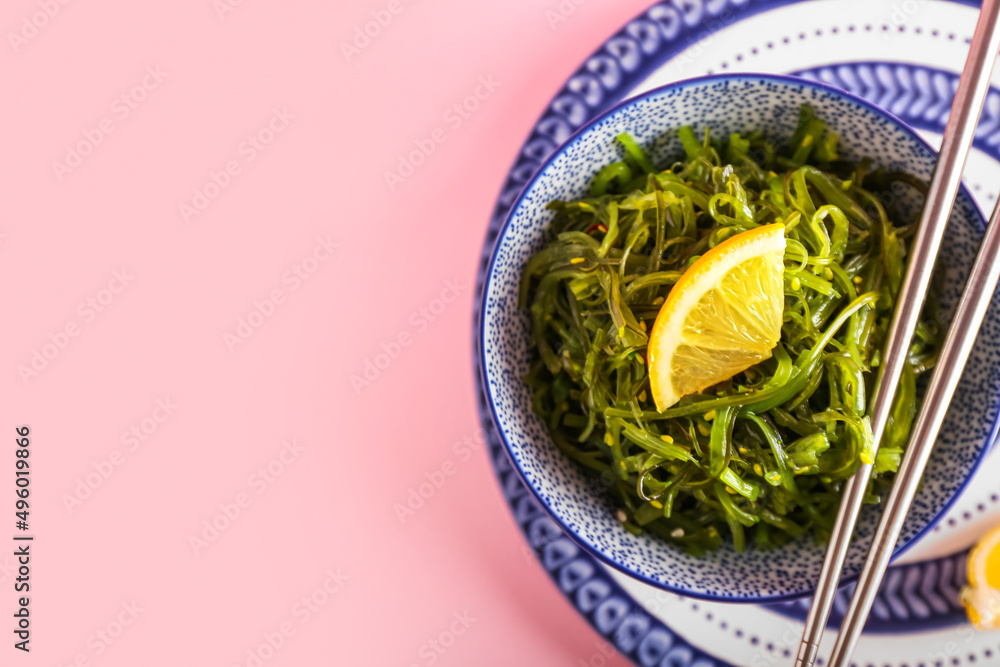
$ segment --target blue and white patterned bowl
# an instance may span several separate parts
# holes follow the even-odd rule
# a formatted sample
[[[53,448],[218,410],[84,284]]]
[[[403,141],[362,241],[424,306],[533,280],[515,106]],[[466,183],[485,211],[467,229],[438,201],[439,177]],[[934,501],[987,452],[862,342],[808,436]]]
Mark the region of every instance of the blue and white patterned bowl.
[[[810,595],[821,568],[823,549],[808,536],[776,550],[737,553],[730,545],[699,559],[653,537],[632,535],[622,528],[608,500],[594,494],[585,474],[556,450],[544,424],[532,413],[530,390],[521,382],[530,360],[527,314],[517,308],[520,271],[530,256],[544,245],[552,213],[544,207],[553,199],[569,200],[583,196],[598,168],[623,157],[614,137],[627,130],[660,165],[683,154],[675,130],[681,126],[710,127],[715,137],[762,128],[773,139],[787,140],[794,132],[801,104],[808,102],[841,138],[840,154],[849,160],[869,156],[877,163],[929,180],[936,156],[932,148],[902,121],[862,99],[826,85],[789,76],[742,74],[698,78],[662,87],[621,104],[587,124],[550,157],[521,192],[499,234],[483,286],[479,340],[484,387],[499,433],[514,466],[541,504],[564,529],[599,560],[652,585],[691,597],[758,604]],[[1000,377],[995,371],[1000,360],[1000,298],[996,296],[976,344],[900,540],[897,554],[932,528],[967,484],[996,433]],[[963,187],[953,211],[941,255],[948,269],[941,319],[948,322],[985,227],[985,219]],[[878,516],[868,507],[861,517],[844,572],[844,583],[857,577]],[[894,196],[913,197],[904,191]]]

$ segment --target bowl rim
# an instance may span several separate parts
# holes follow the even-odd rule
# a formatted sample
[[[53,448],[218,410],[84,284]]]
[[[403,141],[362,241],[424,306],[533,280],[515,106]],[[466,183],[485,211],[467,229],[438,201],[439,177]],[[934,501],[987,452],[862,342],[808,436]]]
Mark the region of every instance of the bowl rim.
[[[582,135],[607,118],[625,108],[669,90],[678,90],[717,81],[770,81],[823,91],[841,98],[888,120],[929,151],[936,161],[938,153],[914,128],[888,110],[852,93],[825,83],[791,75],[749,72],[716,74],[689,78],[659,86],[626,99],[588,120],[575,131],[540,164],[513,200],[496,235],[483,276],[481,289],[477,295],[479,316],[476,326],[477,355],[480,367],[480,384],[485,395],[493,424],[506,456],[524,485],[538,504],[571,540],[603,564],[631,578],[656,588],[694,599],[741,604],[766,604],[792,601],[812,595],[816,589],[772,595],[728,596],[696,591],[662,582],[629,569],[590,544],[566,525],[562,518],[544,499],[527,477],[512,449],[505,430],[501,427],[493,393],[487,380],[488,366],[484,343],[487,312],[485,298],[491,287],[498,250],[515,214],[528,191],[535,186],[546,169],[566,152]],[[1000,430],[1000,410],[990,426],[987,442],[967,472],[956,491],[926,525],[901,546],[894,546],[891,561],[895,561],[936,527],[962,495],[991,450]],[[975,225],[981,233],[985,230],[987,218],[961,179],[958,193],[970,203],[976,218]],[[838,588],[857,582],[859,574],[841,576]]]

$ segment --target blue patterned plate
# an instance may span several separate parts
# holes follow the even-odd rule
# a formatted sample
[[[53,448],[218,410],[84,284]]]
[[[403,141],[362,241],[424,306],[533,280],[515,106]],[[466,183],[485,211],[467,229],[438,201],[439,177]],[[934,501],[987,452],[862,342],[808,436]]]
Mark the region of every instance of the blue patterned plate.
[[[657,89],[634,98],[602,116],[575,135],[542,166],[523,191],[502,228],[483,287],[481,351],[484,383],[495,423],[515,465],[541,503],[589,551],[599,559],[651,585],[695,597],[725,601],[772,602],[811,594],[821,569],[824,551],[809,534],[774,550],[739,553],[730,545],[699,558],[649,535],[634,535],[623,528],[603,495],[594,493],[587,477],[548,439],[545,424],[532,411],[531,392],[521,380],[529,368],[530,348],[525,313],[517,307],[521,273],[530,256],[544,246],[553,212],[545,206],[552,200],[573,200],[585,195],[592,177],[603,166],[622,158],[614,137],[627,130],[659,165],[684,152],[675,131],[679,126],[708,127],[719,136],[762,130],[767,137],[791,137],[798,123],[800,106],[807,101],[841,139],[838,151],[845,160],[871,157],[876,164],[929,180],[936,159],[931,149],[914,132],[868,102],[827,85],[779,75],[730,75],[694,79]],[[993,437],[1000,390],[1000,340],[989,334],[1000,331],[999,298],[976,345],[900,539],[901,549],[930,528],[964,488]],[[941,251],[948,268],[942,296],[942,321],[948,321],[947,309],[956,303],[986,222],[965,190],[959,195]],[[844,578],[857,577],[879,515],[869,507],[862,513],[844,569]],[[921,199],[906,187],[894,195],[908,202],[917,211]]]
[[[937,145],[977,12],[965,3],[936,0],[903,0],[892,5],[861,0],[822,0],[810,2],[712,2],[659,2],[615,34],[586,61],[559,92],[529,136],[503,188],[483,251],[493,247],[500,225],[518,192],[548,155],[580,125],[629,96],[678,79],[721,71],[795,72],[836,85],[892,110]],[[569,540],[537,506],[508,464],[497,439],[486,403],[480,396],[480,411],[497,473],[516,520],[542,564],[570,602],[616,648],[640,665],[790,665],[806,605],[802,602],[765,606],[717,604],[681,598],[609,571]],[[890,570],[855,658],[860,665],[952,665],[991,662],[1000,654],[1000,637],[972,632],[957,606],[957,591],[964,582],[964,554],[977,535],[1000,520],[1000,456],[992,455],[947,517],[931,534],[921,540]],[[1000,180],[1000,96],[994,90],[988,98],[974,152],[967,165],[966,182],[984,210],[992,207]],[[842,592],[832,622],[837,623],[847,598]]]

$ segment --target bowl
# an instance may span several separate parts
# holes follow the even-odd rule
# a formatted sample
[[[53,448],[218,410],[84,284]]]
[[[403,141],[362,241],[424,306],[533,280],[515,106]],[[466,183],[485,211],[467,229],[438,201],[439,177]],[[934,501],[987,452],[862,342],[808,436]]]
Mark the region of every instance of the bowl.
[[[586,474],[557,450],[544,425],[531,410],[531,391],[522,381],[530,360],[528,315],[517,308],[520,271],[529,257],[543,246],[553,213],[544,207],[553,199],[570,200],[584,195],[594,174],[603,166],[624,157],[614,137],[627,130],[659,165],[683,155],[675,130],[683,125],[711,129],[714,137],[761,128],[771,140],[788,141],[796,127],[800,106],[807,102],[841,139],[840,152],[846,160],[870,156],[877,165],[900,169],[929,181],[937,153],[900,119],[862,99],[826,85],[788,76],[733,74],[687,80],[655,89],[609,110],[579,130],[544,163],[520,193],[499,233],[482,287],[478,333],[482,380],[494,421],[512,464],[543,508],[582,547],[604,563],[650,585],[687,596],[722,601],[757,603],[794,599],[813,593],[825,551],[809,534],[775,550],[738,552],[730,545],[698,558],[652,536],[631,534],[619,523],[609,499],[593,492]],[[995,296],[944,424],[927,471],[896,548],[897,555],[929,531],[959,496],[981,461],[996,433],[1000,376],[1000,300]],[[985,227],[984,218],[964,186],[958,195],[940,255],[947,271],[940,320],[948,323]],[[864,508],[843,572],[842,584],[857,578],[878,518],[875,507]],[[915,210],[921,204],[916,193],[894,192]]]

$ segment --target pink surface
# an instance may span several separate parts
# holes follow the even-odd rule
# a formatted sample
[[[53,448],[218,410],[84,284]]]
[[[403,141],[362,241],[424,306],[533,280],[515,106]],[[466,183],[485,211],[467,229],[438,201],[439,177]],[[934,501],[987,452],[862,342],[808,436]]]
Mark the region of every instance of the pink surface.
[[[562,3],[574,12],[552,26],[557,0],[300,2],[204,0],[147,3],[118,0],[9,0],[0,11],[4,129],[0,245],[3,368],[0,408],[8,453],[0,457],[0,604],[4,617],[0,665],[622,665],[567,603],[524,549],[478,440],[470,356],[472,288],[481,242],[501,182],[529,129],[555,91],[589,52],[648,3],[643,0]],[[31,426],[31,653],[13,649],[14,576],[14,427]],[[401,519],[395,507],[427,480],[440,484],[422,507]],[[418,144],[435,151],[402,180],[385,178]],[[354,53],[342,48],[374,18],[386,24]],[[464,117],[448,109],[479,92],[479,107]]]

